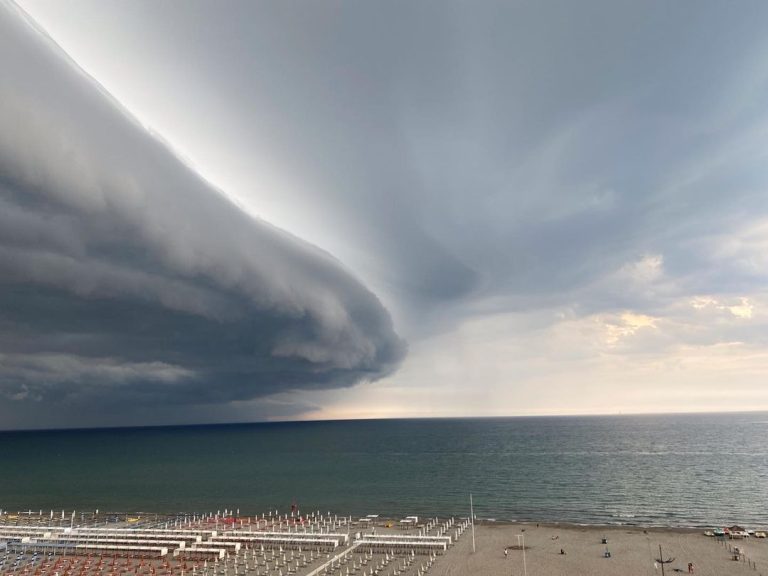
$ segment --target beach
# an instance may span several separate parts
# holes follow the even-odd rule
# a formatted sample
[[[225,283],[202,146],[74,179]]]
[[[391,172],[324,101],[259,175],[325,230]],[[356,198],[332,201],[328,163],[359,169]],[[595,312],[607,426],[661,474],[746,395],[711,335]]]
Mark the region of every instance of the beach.
[[[289,576],[426,576],[488,575],[509,576],[643,576],[690,573],[708,576],[768,575],[768,539],[752,537],[735,540],[704,535],[704,530],[627,526],[595,526],[477,521],[474,532],[467,518],[405,518],[377,516],[349,517],[316,512],[310,514],[269,512],[258,516],[241,516],[225,511],[200,516],[135,513],[131,514],[29,513],[0,514],[0,574],[18,576]]]
[[[703,530],[660,528],[538,525],[530,524],[486,524],[476,526],[476,553],[472,552],[471,536],[460,540],[435,567],[432,573],[439,576],[480,574],[504,576],[524,575],[522,551],[510,548],[519,544],[518,535],[524,535],[527,575],[532,576],[648,576],[661,574],[661,566],[654,567],[661,545],[665,560],[671,558],[676,560],[664,566],[665,574],[688,573],[688,563],[693,562],[694,575],[714,576],[768,574],[768,539],[726,540],[720,541],[703,535]],[[740,561],[734,561],[728,546],[737,546],[746,552]],[[609,559],[605,557],[606,547],[611,555]],[[510,547],[505,559],[504,547]],[[747,559],[756,564],[754,569]],[[601,543],[604,537],[608,544]],[[560,554],[562,548],[566,553]]]

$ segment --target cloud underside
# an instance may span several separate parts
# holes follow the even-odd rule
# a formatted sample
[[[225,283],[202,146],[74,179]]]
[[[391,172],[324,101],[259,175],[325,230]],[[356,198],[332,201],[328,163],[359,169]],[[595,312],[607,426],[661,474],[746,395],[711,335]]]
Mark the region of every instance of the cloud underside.
[[[249,217],[180,161],[165,145],[136,122],[13,6],[0,5],[0,234],[0,403],[35,402],[39,407],[68,404],[122,405],[126,412],[139,405],[225,403],[263,397],[291,390],[334,388],[377,379],[395,370],[405,350],[379,300],[328,254],[272,226]]]

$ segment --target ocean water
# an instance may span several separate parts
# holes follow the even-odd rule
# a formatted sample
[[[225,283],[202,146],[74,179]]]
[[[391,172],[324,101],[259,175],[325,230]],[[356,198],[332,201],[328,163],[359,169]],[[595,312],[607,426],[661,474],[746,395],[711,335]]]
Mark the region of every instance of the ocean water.
[[[203,512],[239,508],[242,513],[257,513],[271,509],[288,510],[294,500],[302,510],[322,510],[340,514],[427,515],[468,515],[469,493],[473,494],[476,514],[482,518],[602,524],[616,523],[674,526],[704,526],[737,523],[768,526],[768,413],[693,415],[350,421],[0,433],[0,508],[12,510],[41,509],[172,512]]]

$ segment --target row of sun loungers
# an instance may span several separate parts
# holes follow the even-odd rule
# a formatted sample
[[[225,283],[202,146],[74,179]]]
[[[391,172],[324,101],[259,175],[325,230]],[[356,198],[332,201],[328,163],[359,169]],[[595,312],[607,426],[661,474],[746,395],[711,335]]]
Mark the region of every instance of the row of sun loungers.
[[[241,544],[244,543],[264,545],[264,544],[277,545],[291,549],[295,549],[303,547],[306,548],[310,546],[334,549],[339,546],[338,540],[325,538],[294,538],[283,536],[241,536],[231,538]],[[210,540],[205,544],[216,545],[221,544],[218,540]]]
[[[318,533],[308,532],[279,532],[261,531],[257,532],[245,531],[226,531],[220,536],[229,538],[234,536],[238,537],[263,536],[273,536],[284,537],[289,536],[296,539],[313,539],[318,537]],[[349,540],[349,535],[342,533],[322,533],[320,537],[327,539],[334,539],[340,544],[346,544]]]
[[[25,551],[30,548],[38,551],[75,552],[80,552],[129,553],[136,557],[155,558],[160,558],[168,555],[169,551],[167,547],[130,545],[92,544],[86,544],[62,542],[42,542],[44,541],[12,542],[8,542],[8,548],[14,551]]]
[[[189,537],[210,537],[218,535],[218,531],[214,530],[208,530],[200,529],[196,530],[186,529],[173,529],[127,528],[115,528],[93,527],[79,527],[72,529],[73,531],[97,533],[128,532],[138,532],[149,535],[150,534],[169,535]]]
[[[218,538],[246,543],[255,542],[259,542],[268,538],[301,542],[323,543],[320,545],[327,545],[330,541],[334,547],[348,543],[350,536],[346,534],[334,533],[321,534],[309,533],[277,532],[241,532],[227,532],[217,537],[211,538],[214,540]]]
[[[422,553],[441,552],[445,552],[448,546],[446,542],[430,541],[416,541],[408,539],[383,539],[368,538],[358,541],[366,548],[379,550],[414,551]]]
[[[220,548],[204,548],[194,547],[196,548],[177,549],[173,551],[173,556],[177,557],[195,559],[223,559],[226,555],[225,550]]]
[[[447,545],[451,545],[453,539],[449,536],[406,536],[399,534],[381,534],[377,535],[373,534],[362,534],[361,539],[365,541],[377,539],[390,540],[397,540],[413,542],[435,542],[444,543]]]

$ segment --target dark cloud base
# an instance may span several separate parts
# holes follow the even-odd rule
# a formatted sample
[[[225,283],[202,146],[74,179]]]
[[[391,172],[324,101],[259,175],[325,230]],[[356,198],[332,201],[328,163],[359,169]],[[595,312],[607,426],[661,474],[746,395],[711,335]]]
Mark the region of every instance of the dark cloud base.
[[[204,406],[218,406],[214,412],[223,418],[228,405],[292,391],[345,387],[383,377],[396,369],[406,349],[393,330],[391,318],[378,299],[328,254],[241,211],[186,166],[114,103],[97,84],[83,74],[13,6],[0,3],[0,67],[5,72],[0,89],[0,412],[5,427],[30,427],[33,415],[58,414],[59,425],[78,425],[111,413],[117,420],[143,424],[168,412],[163,406],[187,406],[191,418],[201,418]],[[294,413],[290,406],[280,406],[280,413]]]

